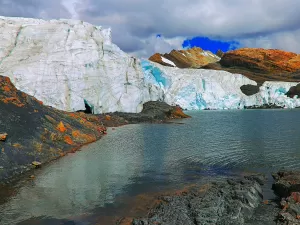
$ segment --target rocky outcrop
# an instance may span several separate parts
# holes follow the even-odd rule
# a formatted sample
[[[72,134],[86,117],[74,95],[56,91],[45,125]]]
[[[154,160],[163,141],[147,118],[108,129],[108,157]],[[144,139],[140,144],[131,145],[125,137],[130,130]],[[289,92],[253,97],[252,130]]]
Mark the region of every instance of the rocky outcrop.
[[[103,120],[105,125],[110,127],[113,126],[126,124],[131,123],[129,124],[140,123],[165,123],[170,119],[174,119],[189,118],[191,117],[185,114],[180,106],[171,106],[164,102],[152,101],[153,102],[148,102],[143,105],[143,109],[141,113],[127,113],[119,112],[111,113],[104,115],[99,115]],[[108,117],[110,119],[107,119],[107,115]]]
[[[37,98],[47,105],[66,111],[72,111],[85,110],[85,102],[93,107],[95,113],[102,113],[119,111],[136,113],[141,111],[143,103],[153,100],[161,100],[163,92],[158,88],[144,82],[144,76],[139,61],[120,50],[111,40],[111,30],[80,21],[74,20],[53,20],[47,21],[36,19],[0,17],[0,31],[1,35],[0,46],[0,75],[8,76],[18,89]]]
[[[293,192],[300,192],[300,172],[298,171],[288,171],[282,170],[272,175],[275,181],[274,185],[273,183],[273,188],[276,193],[280,196],[283,197],[287,197]]]
[[[298,54],[274,49],[248,48],[244,48],[236,50],[230,51],[224,54],[219,62],[207,65],[204,68],[208,69],[225,70],[229,72],[242,74],[260,83],[273,80],[278,81],[300,81],[300,57]]]
[[[291,224],[293,225],[300,224],[300,171],[284,171],[284,170],[277,173],[273,174],[274,181],[273,188],[275,192],[278,196],[282,198],[280,204],[282,209],[278,215],[278,221],[282,224]]]
[[[149,60],[160,64],[166,66],[182,68],[199,68],[210,63],[216,62],[220,60],[220,58],[216,55],[209,51],[205,51],[200,48],[196,47],[186,50],[173,50],[169,53],[161,54],[157,53],[150,57]]]
[[[133,219],[131,225],[138,225],[149,224],[147,225],[158,224],[165,225],[170,224],[183,225],[206,224],[244,224],[252,217],[255,210],[262,201],[262,190],[259,183],[264,181],[260,178],[256,178],[252,177],[239,180],[229,180],[226,182],[222,182],[200,186],[195,185],[182,191],[178,191],[173,195],[162,196],[158,198],[154,207],[149,210],[147,217],[143,218]]]
[[[32,162],[37,162],[43,164],[62,156],[69,152],[73,152],[83,145],[97,140],[102,136],[106,129],[102,125],[98,117],[93,115],[87,115],[83,113],[68,113],[46,106],[39,100],[16,89],[7,77],[0,76],[0,127],[7,133],[5,142],[0,141],[0,183],[9,181],[18,175],[35,168]]]
[[[295,85],[297,86],[292,86],[286,94],[288,97],[293,98],[297,95],[299,98],[300,94],[300,84]]]
[[[251,96],[258,93],[259,91],[259,86],[257,85],[253,85],[247,84],[249,85],[242,85],[240,88],[243,93],[248,96]]]

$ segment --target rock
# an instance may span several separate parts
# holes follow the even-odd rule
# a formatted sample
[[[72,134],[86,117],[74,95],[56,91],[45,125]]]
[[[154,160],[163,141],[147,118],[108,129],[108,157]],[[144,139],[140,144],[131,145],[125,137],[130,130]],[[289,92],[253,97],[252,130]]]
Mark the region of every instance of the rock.
[[[172,225],[170,224],[183,225],[206,224],[230,224],[234,225],[236,224],[243,225],[247,220],[251,219],[255,210],[259,205],[262,200],[262,192],[261,187],[255,180],[254,176],[252,180],[245,179],[237,180],[229,180],[226,182],[220,182],[209,185],[204,189],[198,186],[194,186],[182,192],[178,192],[174,195],[162,196],[158,198],[154,207],[149,210],[147,217],[134,219],[132,223],[134,225],[151,224]]]
[[[39,99],[47,105],[66,111],[73,111],[86,110],[87,102],[91,111],[97,114],[102,113],[120,111],[137,113],[141,111],[144,102],[161,99],[163,91],[149,83],[145,83],[142,69],[139,60],[124,53],[111,41],[111,30],[77,20],[68,20],[64,19],[47,21],[39,19],[17,18],[0,17],[0,33],[3,35],[0,42],[0,50],[1,66],[0,75],[10,77],[18,89]]]
[[[243,93],[248,96],[251,96],[258,93],[259,91],[259,86],[255,85],[253,85],[247,84],[249,85],[242,85],[240,88]]]
[[[272,187],[276,194],[280,196],[281,197],[287,197],[293,192],[300,192],[300,172],[296,171],[288,171],[282,170],[272,175],[275,181],[275,182]]]
[[[37,168],[41,167],[42,163],[37,161],[33,161],[32,164],[34,166]]]
[[[7,133],[0,133],[0,141],[6,141],[6,139],[8,135]]]
[[[250,48],[244,48],[240,49],[227,52],[223,55],[220,61],[216,63],[209,64],[203,68],[209,69],[220,70],[225,70],[229,72],[243,74],[249,78],[254,80],[260,84],[266,81],[272,81],[270,80],[279,81],[300,81],[300,57],[298,54],[274,49]]]
[[[162,54],[156,53],[149,58],[150,61],[158,63],[162,65],[171,67],[188,68],[199,68],[210,63],[216,62],[220,60],[219,56],[216,55],[209,51],[205,51],[200,48],[196,47],[194,47],[187,50],[173,50],[169,53]]]
[[[23,174],[34,167],[32,161],[36,166],[40,166],[39,162],[46,163],[64,155],[68,152],[72,151],[85,144],[98,140],[106,129],[101,123],[99,116],[76,113],[67,113],[45,105],[35,98],[20,91],[13,85],[8,77],[0,76],[0,120],[1,128],[9,133],[9,141],[4,142],[0,140],[0,164],[3,168],[0,174],[0,183],[6,183],[18,178],[18,175]],[[74,145],[70,145],[65,142],[65,135],[70,136]],[[60,124],[60,120],[63,125],[58,128],[66,128],[61,130],[56,128]]]
[[[292,86],[286,94],[288,97],[293,98],[297,95],[299,98],[300,94],[300,84],[295,85],[297,86]]]
[[[135,123],[151,122],[156,123],[166,122],[169,119],[174,119],[187,118],[191,117],[185,114],[180,106],[171,106],[164,102],[155,101],[151,101],[144,104],[142,112],[137,114],[131,113],[124,113],[120,112],[112,113],[109,115],[111,119],[110,120],[106,120],[104,121],[105,125],[111,127],[122,124]]]
[[[283,223],[286,224],[300,224],[300,193],[298,192],[292,192],[290,196],[281,200],[282,211],[280,212],[279,213],[278,220]]]

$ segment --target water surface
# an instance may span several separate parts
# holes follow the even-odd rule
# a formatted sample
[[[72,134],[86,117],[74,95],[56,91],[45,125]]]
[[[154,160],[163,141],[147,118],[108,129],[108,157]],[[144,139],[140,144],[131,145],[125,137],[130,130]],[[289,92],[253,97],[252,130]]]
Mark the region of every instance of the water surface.
[[[266,173],[269,177],[272,172],[284,167],[289,168],[300,169],[300,110],[240,110],[238,111],[211,111],[189,112],[192,118],[183,120],[175,120],[183,124],[146,124],[130,125],[109,130],[109,134],[99,141],[83,148],[75,154],[71,154],[35,172],[36,179],[29,181],[23,181],[21,187],[16,189],[14,194],[9,197],[8,201],[0,206],[0,224],[4,225],[23,224],[34,224],[28,220],[36,217],[35,221],[46,218],[50,225],[51,218],[60,219],[67,219],[66,225],[69,220],[76,221],[70,224],[92,225],[88,215],[114,214],[114,208],[118,198],[125,196],[134,196],[141,193],[159,191],[172,188],[177,188],[195,182],[205,182],[252,171]]]

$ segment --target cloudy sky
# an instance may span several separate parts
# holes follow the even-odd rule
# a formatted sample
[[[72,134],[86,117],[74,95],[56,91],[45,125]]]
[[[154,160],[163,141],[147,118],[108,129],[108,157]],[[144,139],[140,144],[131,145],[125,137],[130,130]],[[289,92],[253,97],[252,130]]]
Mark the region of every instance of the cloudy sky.
[[[138,56],[149,56],[155,52],[167,52],[173,49],[179,49],[183,47],[198,45],[205,49],[212,49],[219,45],[224,50],[240,47],[253,47],[276,48],[300,53],[300,15],[299,11],[300,1],[296,0],[0,0],[0,16],[12,16],[31,17],[48,19],[53,18],[70,18],[83,20],[94,24],[112,28],[113,41],[123,50]]]

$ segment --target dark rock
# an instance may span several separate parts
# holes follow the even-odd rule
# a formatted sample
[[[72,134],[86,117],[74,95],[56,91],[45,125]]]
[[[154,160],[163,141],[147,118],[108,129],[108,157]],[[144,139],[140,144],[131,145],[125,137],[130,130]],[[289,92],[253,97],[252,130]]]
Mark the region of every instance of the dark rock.
[[[157,200],[157,204],[148,212],[148,216],[145,218],[135,219],[132,225],[140,225],[144,224],[151,225],[157,224],[166,225],[183,225],[206,224],[216,224],[229,225],[244,224],[252,217],[256,207],[262,202],[262,192],[260,184],[255,180],[262,181],[262,177],[257,178],[249,176],[248,179],[229,180],[226,182],[220,182],[208,185],[204,189],[198,186],[194,186],[185,191],[174,195],[162,196]]]
[[[295,97],[293,96],[297,95],[299,98],[300,94],[300,84],[295,85],[297,86],[292,86],[286,94],[288,97],[293,98]]]
[[[253,105],[255,106],[244,106],[244,109],[281,109],[284,107],[280,106],[279,106],[275,104],[265,104],[260,106]]]
[[[258,93],[259,91],[259,86],[258,86],[247,84],[248,85],[244,85],[240,87],[241,90],[245,95],[250,96]]]
[[[287,197],[293,192],[300,192],[300,172],[296,171],[286,171],[282,170],[272,175],[275,181],[275,182],[272,187],[276,194],[281,197]]]
[[[161,122],[165,122],[170,119],[181,118],[188,118],[191,116],[186,115],[183,111],[181,107],[177,106],[171,106],[164,102],[156,101],[152,101],[148,102],[143,105],[143,109],[141,113],[128,113],[118,112],[106,114],[111,117],[111,121],[104,121],[104,125],[109,126],[114,126],[119,123],[121,124],[124,123],[124,125],[126,120],[129,123],[139,123],[150,122],[154,123]],[[116,122],[117,119],[120,122]]]

